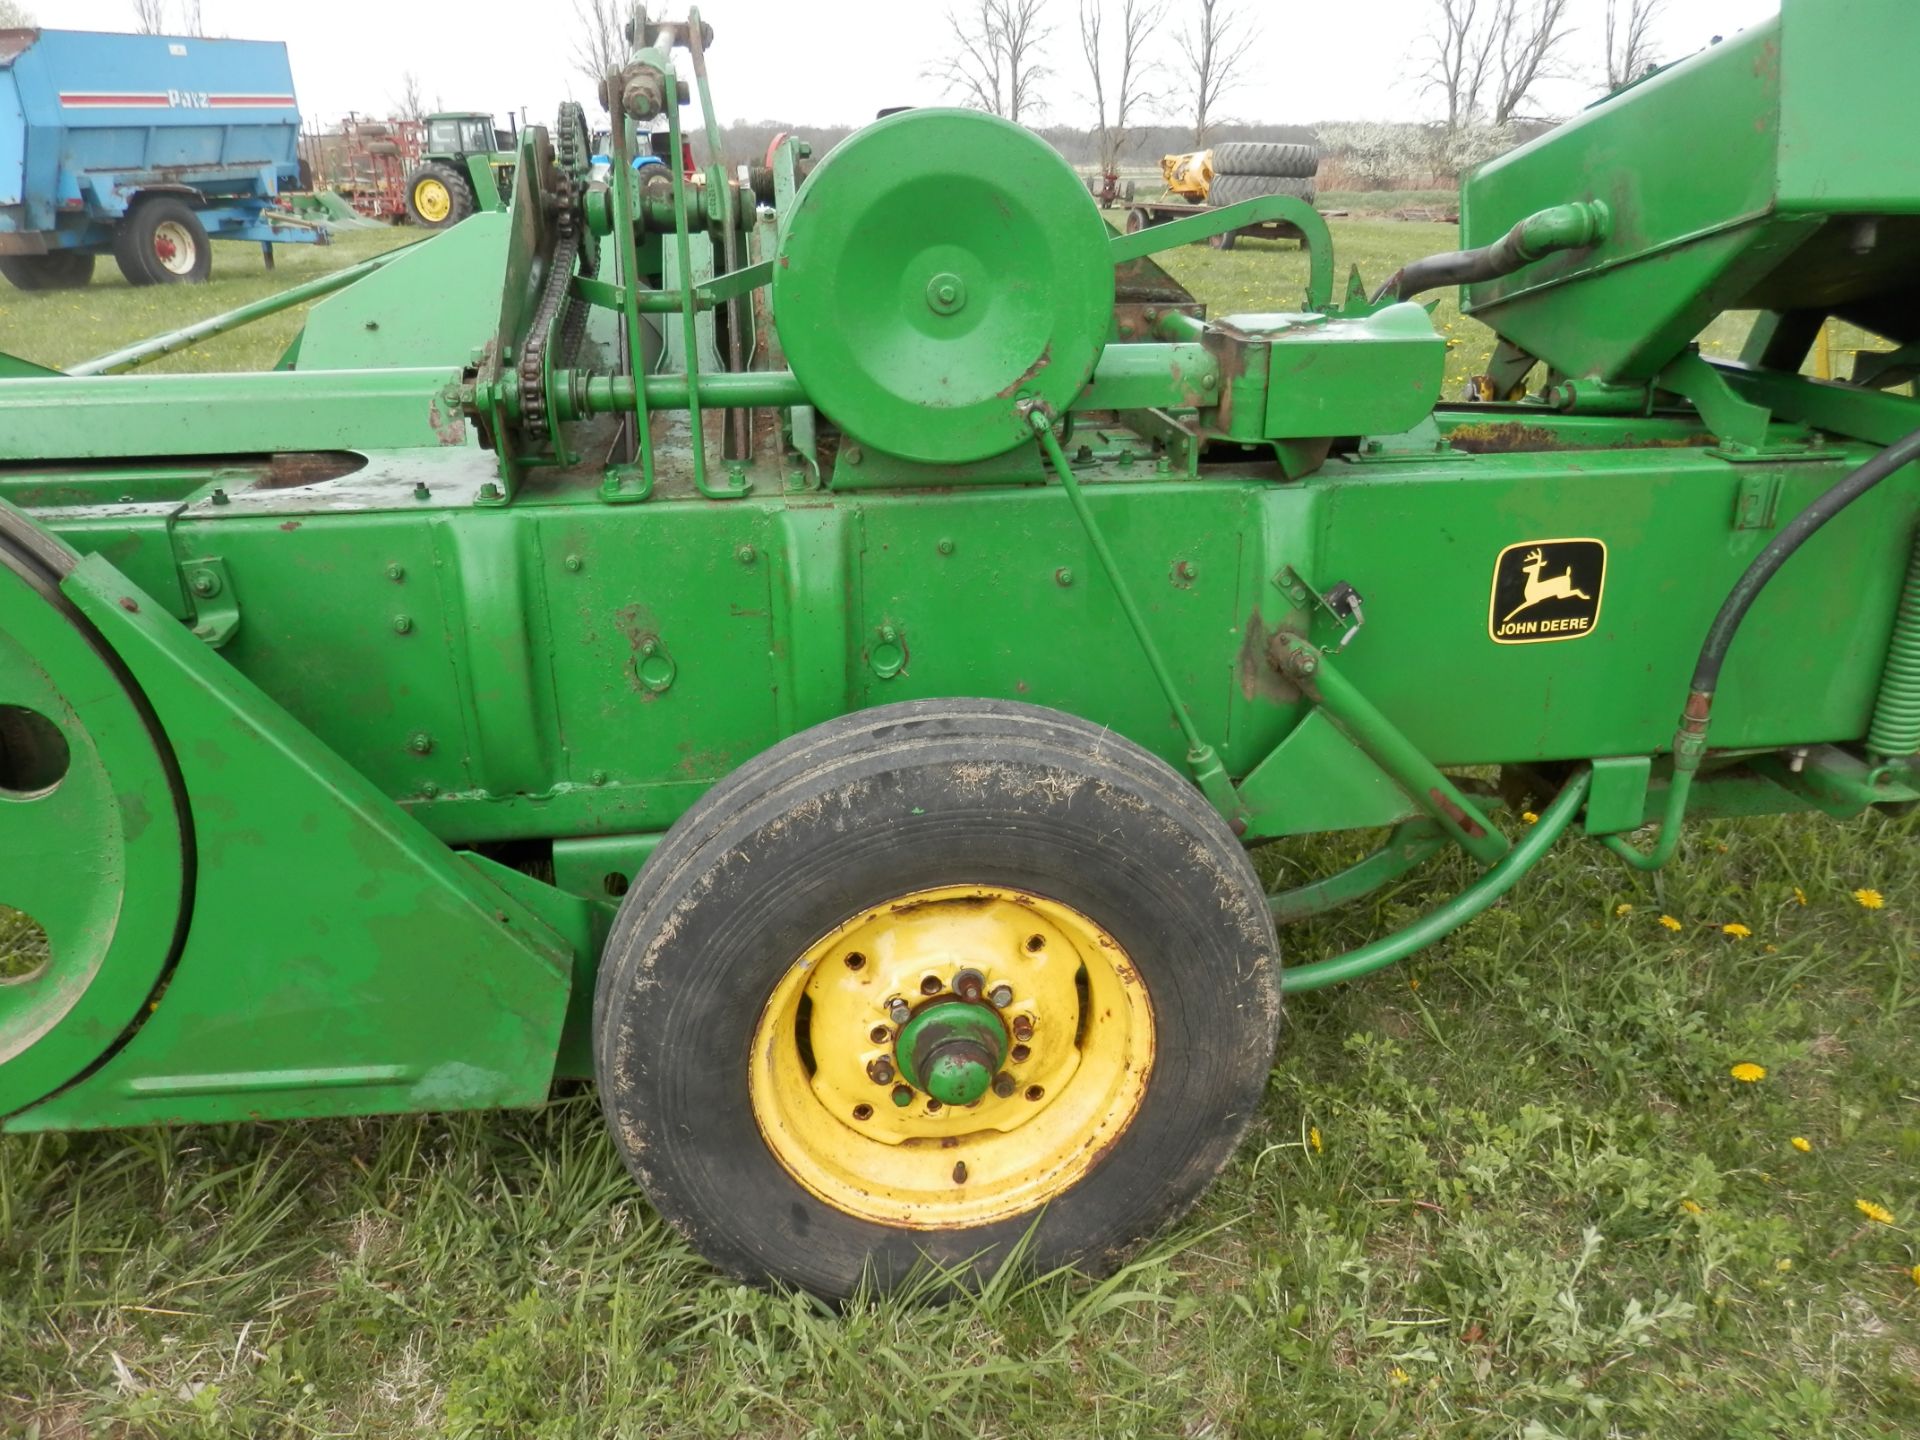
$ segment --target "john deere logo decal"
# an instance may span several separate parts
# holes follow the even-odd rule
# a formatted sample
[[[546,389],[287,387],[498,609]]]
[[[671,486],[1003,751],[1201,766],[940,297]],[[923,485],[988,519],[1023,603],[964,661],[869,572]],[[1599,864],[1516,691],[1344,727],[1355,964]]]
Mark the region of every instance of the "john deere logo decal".
[[[1501,551],[1494,568],[1489,620],[1490,637],[1497,643],[1516,644],[1578,639],[1593,632],[1599,620],[1606,566],[1606,545],[1596,539],[1558,539],[1521,542]]]

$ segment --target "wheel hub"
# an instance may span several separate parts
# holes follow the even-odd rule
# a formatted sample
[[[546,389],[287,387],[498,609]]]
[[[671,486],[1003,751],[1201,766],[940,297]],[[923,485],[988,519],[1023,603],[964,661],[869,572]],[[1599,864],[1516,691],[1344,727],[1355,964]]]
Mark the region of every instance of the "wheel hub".
[[[955,999],[942,1001],[923,1010],[900,1029],[895,1048],[898,1071],[904,1082],[949,1106],[967,1106],[985,1097],[1011,1046],[1007,1028],[993,1010],[984,1005]]]

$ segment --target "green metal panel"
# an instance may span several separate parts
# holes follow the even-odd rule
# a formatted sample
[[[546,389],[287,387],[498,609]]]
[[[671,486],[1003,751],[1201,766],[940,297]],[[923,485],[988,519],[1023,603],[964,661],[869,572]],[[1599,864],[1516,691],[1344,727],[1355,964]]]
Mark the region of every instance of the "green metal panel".
[[[300,370],[351,370],[385,368],[453,368],[467,364],[473,351],[491,339],[493,317],[472,303],[473,295],[496,293],[504,284],[508,228],[508,215],[484,206],[478,214],[413,246],[376,273],[314,306],[305,323],[298,364]]]
[[[175,746],[193,819],[195,920],[162,998],[129,1042],[76,1085],[5,1122],[13,1130],[217,1119],[530,1104],[547,1094],[570,986],[571,949],[537,916],[442,847],[242,676],[151,605],[105,561],[84,559],[62,587],[134,674]]]

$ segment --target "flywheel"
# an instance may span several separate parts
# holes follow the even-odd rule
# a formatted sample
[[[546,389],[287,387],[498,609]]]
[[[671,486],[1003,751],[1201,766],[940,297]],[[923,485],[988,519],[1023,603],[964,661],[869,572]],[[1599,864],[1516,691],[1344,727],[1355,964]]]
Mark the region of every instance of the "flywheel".
[[[172,753],[139,690],[103,638],[59,590],[75,556],[15,513],[0,505],[0,903],[29,917],[45,936],[44,952],[0,954],[0,1117],[58,1090],[106,1054],[143,1014],[176,951],[192,866],[185,808]]]

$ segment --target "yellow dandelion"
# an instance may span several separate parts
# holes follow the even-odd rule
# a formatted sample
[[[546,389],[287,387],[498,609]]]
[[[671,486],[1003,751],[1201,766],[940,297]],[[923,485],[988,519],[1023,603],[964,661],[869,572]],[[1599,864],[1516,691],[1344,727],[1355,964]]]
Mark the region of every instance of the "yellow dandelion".
[[[1663,914],[1659,918],[1659,924],[1671,931],[1677,932],[1683,929],[1683,923],[1671,915]]]
[[[1791,1258],[1784,1257],[1776,1261],[1776,1270],[1780,1272],[1788,1272],[1792,1270],[1794,1263]]]
[[[1308,1133],[1308,1140],[1315,1153],[1321,1153],[1323,1149],[1323,1143],[1321,1133],[1316,1126],[1310,1126]]]
[[[1622,902],[1617,904],[1614,910],[1615,917],[1624,917],[1632,913],[1635,907],[1630,903]]]
[[[1750,937],[1752,933],[1749,927],[1738,922],[1726,923],[1721,927],[1722,933],[1732,938],[1741,939]]]
[[[1871,1221],[1889,1226],[1895,1223],[1895,1218],[1892,1212],[1885,1207],[1871,1201],[1857,1198],[1855,1202],[1856,1208]]]
[[[1764,1067],[1752,1062],[1739,1062],[1732,1066],[1729,1072],[1732,1078],[1743,1083],[1755,1083],[1766,1078],[1767,1072]]]
[[[1530,826],[1536,824],[1539,818],[1538,813],[1529,810],[1522,812],[1521,818],[1524,823]]]
[[[1420,987],[1420,982],[1418,978],[1410,977],[1408,983],[1410,990],[1417,991]]]
[[[1410,1379],[1409,1374],[1401,1367],[1395,1364],[1390,1371],[1391,1383],[1396,1386],[1403,1386],[1409,1383]]]
[[[1877,910],[1884,907],[1884,898],[1881,892],[1876,889],[1868,888],[1860,888],[1852,892],[1853,898],[1863,908],[1870,910]]]
[[[1916,1286],[1920,1286],[1920,1264],[1915,1264],[1908,1273]]]
[[[1692,1215],[1699,1215],[1704,1213],[1704,1208],[1691,1198],[1684,1198],[1679,1203],[1681,1209],[1685,1212]]]
[[[1810,1153],[1813,1147],[1808,1139],[1803,1136],[1794,1136],[1789,1140],[1792,1147],[1802,1153]]]
[[[1803,888],[1796,885],[1792,891],[1795,902],[1799,905],[1804,907],[1809,903],[1805,892]]]

